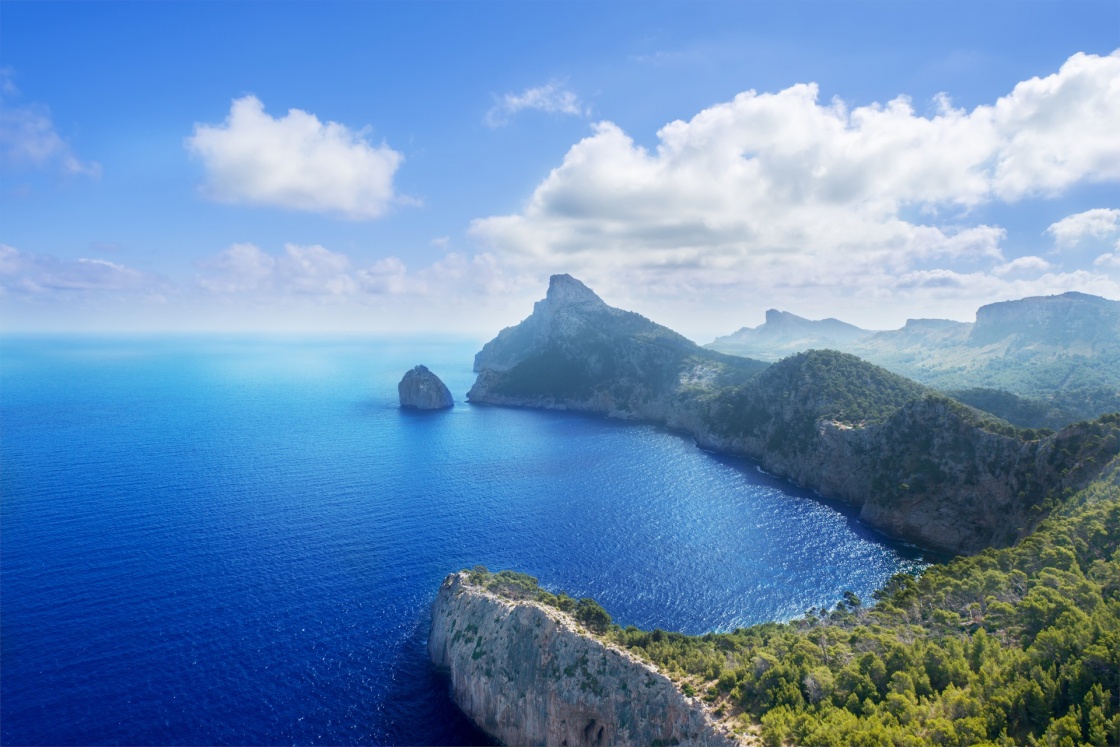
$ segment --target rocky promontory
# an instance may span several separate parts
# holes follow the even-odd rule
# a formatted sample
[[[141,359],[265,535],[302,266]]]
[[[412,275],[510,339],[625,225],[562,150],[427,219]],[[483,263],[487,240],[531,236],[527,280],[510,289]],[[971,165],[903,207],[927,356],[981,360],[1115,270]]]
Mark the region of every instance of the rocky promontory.
[[[447,386],[433,373],[423,365],[418,365],[406,373],[398,385],[399,402],[402,408],[425,410],[434,410],[451,408],[454,404],[454,400]]]
[[[862,521],[894,537],[935,550],[965,554],[1012,544],[1026,535],[1067,496],[1087,484],[1120,449],[1120,415],[1107,415],[1092,423],[1076,423],[1054,434],[1017,428],[852,355],[824,350],[802,352],[772,365],[702,349],[681,336],[638,315],[610,307],[579,281],[561,274],[552,278],[548,293],[524,322],[502,332],[475,357],[478,377],[467,397],[474,403],[575,410],[659,423],[690,434],[702,447],[758,460],[766,470],[859,508]]]
[[[717,722],[699,699],[685,696],[670,679],[626,651],[601,640],[569,614],[533,599],[512,599],[471,581],[471,574],[459,571],[446,577],[434,602],[428,648],[432,663],[449,674],[452,699],[477,725],[507,746],[552,745],[559,747],[678,745],[728,747],[744,743]]]

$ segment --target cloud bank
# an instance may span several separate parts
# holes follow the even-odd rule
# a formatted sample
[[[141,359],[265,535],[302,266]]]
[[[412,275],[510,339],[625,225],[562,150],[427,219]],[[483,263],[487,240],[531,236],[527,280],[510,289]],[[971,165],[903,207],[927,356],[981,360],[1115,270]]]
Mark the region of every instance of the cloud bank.
[[[971,210],[987,203],[1051,198],[1075,185],[1120,181],[1120,140],[1114,133],[1120,118],[1120,51],[1108,56],[1075,54],[1053,75],[1021,82],[997,102],[966,111],[941,94],[930,116],[920,116],[905,95],[883,104],[850,108],[839,99],[821,103],[816,84],[799,84],[773,94],[751,91],[661,128],[653,151],[640,146],[617,125],[605,121],[594,125],[593,134],[574,145],[518,213],[474,220],[469,231],[488,250],[518,266],[571,271],[607,287],[623,272],[630,284],[686,294],[717,288],[750,292],[800,290],[847,296],[901,297],[925,289],[931,295],[987,291],[1003,296],[1029,287],[1011,276],[1050,271],[1049,263],[1036,258],[1010,263],[1004,259],[1004,229],[968,220]],[[1086,276],[1037,275],[1037,284],[1058,290]]]
[[[337,122],[322,123],[315,115],[295,108],[279,119],[266,114],[263,103],[253,95],[233,100],[228,118],[219,125],[195,124],[194,134],[185,140],[186,148],[201,160],[206,172],[205,194],[215,201],[263,205],[335,215],[352,220],[378,219],[400,200],[394,191],[393,178],[405,157],[385,144],[371,145],[366,130],[355,131]]]

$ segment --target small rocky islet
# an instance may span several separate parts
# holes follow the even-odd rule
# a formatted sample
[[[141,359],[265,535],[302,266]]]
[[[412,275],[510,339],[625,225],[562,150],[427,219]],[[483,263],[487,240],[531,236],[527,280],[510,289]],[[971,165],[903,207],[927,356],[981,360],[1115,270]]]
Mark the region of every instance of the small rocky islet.
[[[418,365],[406,372],[398,386],[400,407],[405,409],[428,410],[439,410],[453,408],[454,400],[448,388],[440,378],[423,365]]]

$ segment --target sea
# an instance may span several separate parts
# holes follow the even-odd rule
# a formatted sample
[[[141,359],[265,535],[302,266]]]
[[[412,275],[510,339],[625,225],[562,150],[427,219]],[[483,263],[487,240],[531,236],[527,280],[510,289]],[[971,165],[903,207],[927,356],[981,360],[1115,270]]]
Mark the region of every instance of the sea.
[[[852,512],[763,472],[755,462],[701,451],[688,436],[659,427],[579,414],[471,405],[465,401],[480,340],[425,338],[7,336],[0,338],[0,740],[6,745],[453,745],[489,743],[450,702],[447,681],[427,663],[426,644],[432,600],[447,573],[477,565],[528,572],[547,589],[596,598],[620,624],[697,634],[798,617],[811,607],[831,606],[849,589],[865,599],[893,573],[923,569],[930,558],[861,527]],[[457,400],[450,411],[421,413],[399,409],[396,385],[406,370],[421,362],[445,380]]]

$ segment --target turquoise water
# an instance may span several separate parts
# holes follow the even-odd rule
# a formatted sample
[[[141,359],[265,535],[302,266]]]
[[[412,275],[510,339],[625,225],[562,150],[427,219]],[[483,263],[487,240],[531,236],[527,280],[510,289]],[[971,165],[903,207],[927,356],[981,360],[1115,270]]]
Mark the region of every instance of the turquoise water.
[[[9,338],[0,341],[0,738],[6,744],[467,744],[483,739],[448,701],[445,684],[426,662],[428,607],[447,572],[477,564],[532,572],[547,588],[596,597],[620,623],[700,633],[796,616],[811,606],[831,605],[849,588],[865,598],[891,574],[923,565],[916,552],[882,542],[841,510],[758,470],[752,462],[700,452],[689,439],[659,428],[571,414],[472,406],[462,400],[473,379],[469,364],[481,341],[236,338]],[[442,376],[458,401],[454,410],[441,413],[402,412],[396,405],[396,382],[418,362]]]

